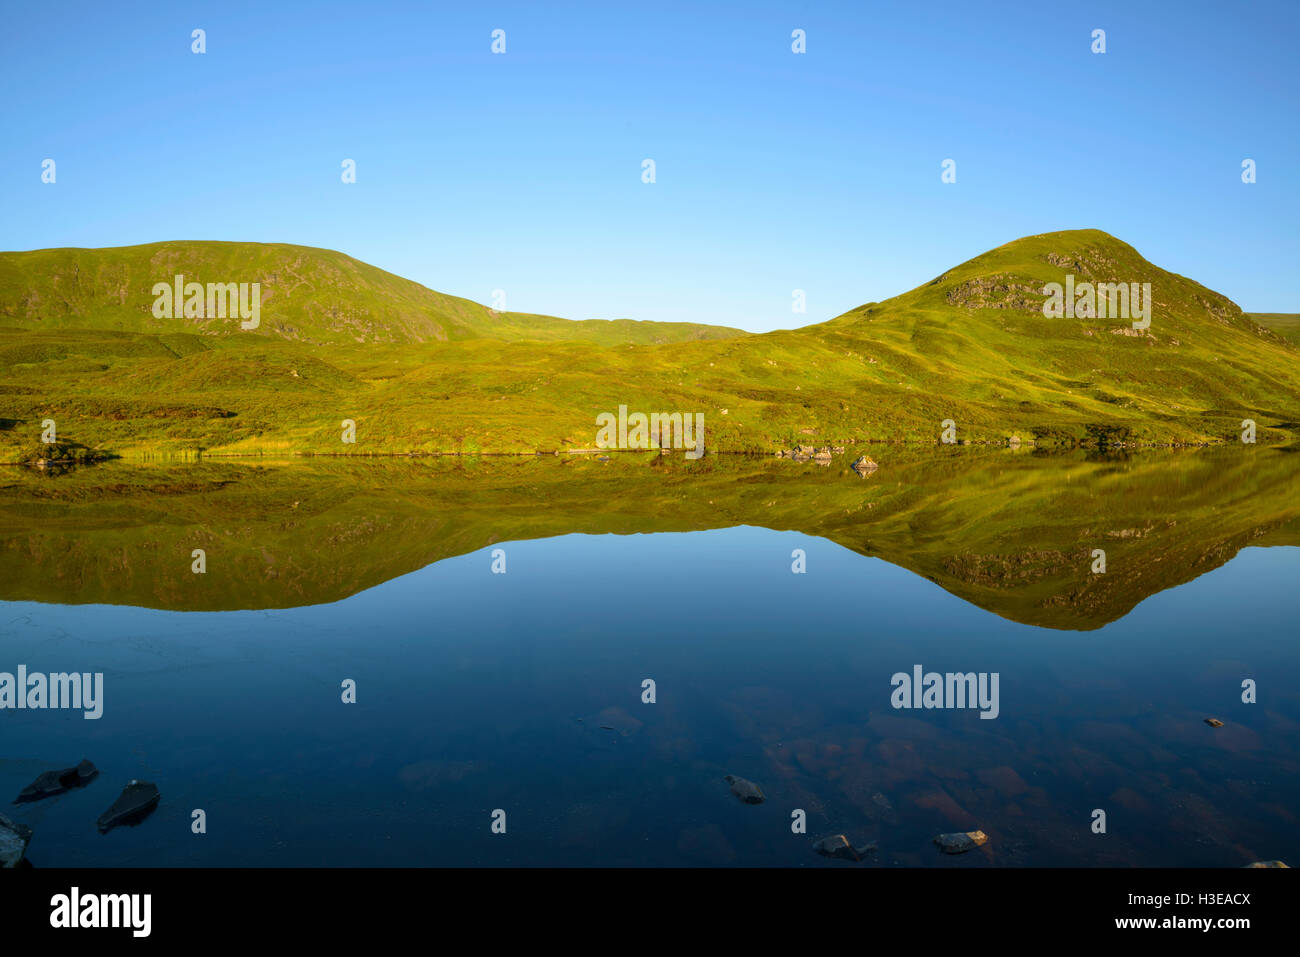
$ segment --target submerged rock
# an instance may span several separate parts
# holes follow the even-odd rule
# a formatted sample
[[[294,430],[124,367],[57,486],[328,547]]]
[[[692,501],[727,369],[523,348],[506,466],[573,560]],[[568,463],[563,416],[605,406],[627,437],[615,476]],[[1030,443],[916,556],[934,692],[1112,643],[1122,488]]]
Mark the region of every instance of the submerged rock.
[[[132,780],[124,789],[112,806],[99,817],[97,825],[102,834],[121,824],[133,825],[140,823],[157,807],[161,794],[153,783]]]
[[[961,832],[940,834],[934,838],[934,842],[946,853],[951,854],[963,853],[974,849],[987,843],[988,837],[983,831],[978,830],[969,832]]]
[[[815,842],[813,848],[817,853],[823,856],[854,861],[861,861],[867,853],[876,850],[877,846],[875,842],[871,842],[860,847],[855,848],[844,834],[835,834]]]
[[[596,714],[586,716],[578,719],[584,726],[587,731],[594,733],[598,731],[614,732],[618,737],[630,737],[643,727],[643,722],[633,716],[623,709],[616,707],[609,707]]]
[[[33,833],[32,829],[24,825],[14,822],[4,815],[0,813],[0,868],[16,868],[22,860]]]
[[[1261,861],[1253,862],[1245,866],[1245,868],[1285,868],[1289,869],[1289,866],[1280,860],[1271,860],[1269,861]]]
[[[76,767],[44,772],[36,778],[34,782],[23,789],[13,803],[26,803],[57,795],[71,789],[84,786],[97,775],[98,771],[90,761],[84,760]]]
[[[1212,727],[1216,728],[1223,727],[1224,723],[1220,720],[1213,718],[1205,718],[1205,723]]]
[[[759,787],[749,780],[732,775],[727,775],[723,778],[730,786],[732,793],[741,801],[748,804],[760,804],[764,802],[765,796]]]

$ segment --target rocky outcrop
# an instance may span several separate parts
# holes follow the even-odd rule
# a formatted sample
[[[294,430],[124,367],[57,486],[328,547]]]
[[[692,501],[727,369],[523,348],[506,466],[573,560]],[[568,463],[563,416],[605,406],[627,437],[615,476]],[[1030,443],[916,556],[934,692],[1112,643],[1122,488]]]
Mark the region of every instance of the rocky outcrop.
[[[800,444],[791,449],[779,451],[776,457],[787,458],[801,462],[812,461],[822,465],[830,465],[834,455],[843,454],[846,449],[842,446],[825,446],[819,447]]]
[[[1041,284],[1033,284],[1007,274],[997,274],[992,276],[979,277],[956,285],[949,290],[946,297],[948,303],[965,308],[981,308],[1006,309],[1029,313],[1042,313],[1044,298]]]

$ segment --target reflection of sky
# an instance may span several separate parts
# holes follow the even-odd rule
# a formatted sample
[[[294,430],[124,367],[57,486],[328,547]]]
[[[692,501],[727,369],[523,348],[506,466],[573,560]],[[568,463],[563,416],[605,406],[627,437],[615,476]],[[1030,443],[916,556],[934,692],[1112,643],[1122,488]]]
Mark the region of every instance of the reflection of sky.
[[[404,800],[479,807],[497,785],[513,794],[521,775],[540,804],[562,800],[536,781],[553,777],[555,789],[572,791],[590,769],[592,740],[574,735],[578,718],[619,706],[646,725],[627,748],[656,744],[633,763],[653,781],[692,774],[691,767],[732,760],[764,772],[763,743],[745,734],[745,721],[781,733],[783,721],[807,724],[789,734],[860,725],[875,715],[917,717],[962,741],[997,741],[1017,758],[1053,746],[1069,750],[1072,722],[1132,723],[1189,764],[1223,758],[1194,751],[1200,717],[1222,716],[1230,735],[1255,735],[1284,763],[1276,785],[1294,797],[1298,662],[1292,617],[1300,548],[1245,549],[1227,566],[1143,602],[1124,619],[1093,632],[1053,631],[1011,623],[966,603],[910,572],[808,536],[747,528],[685,534],[582,536],[503,544],[438,563],[335,604],[280,611],[181,613],[108,606],[0,605],[0,669],[105,671],[105,717],[95,722],[67,712],[0,713],[0,796],[17,791],[40,771],[90,757],[106,771],[87,791],[19,811],[39,832],[33,848],[72,862],[109,863],[134,853],[142,863],[265,862],[279,830],[293,835],[294,863],[320,861],[313,812],[373,805],[407,849],[377,849],[359,838],[355,860],[376,863],[453,850],[402,837]],[[975,712],[891,712],[889,676],[916,663],[935,671],[997,671],[1001,676],[1001,719],[979,722]],[[165,795],[155,822],[84,846],[68,836],[98,815],[129,777],[157,780]],[[213,806],[219,811],[232,802],[241,808],[241,834],[200,846],[174,837],[188,832],[188,808]],[[1215,739],[1244,761],[1266,760],[1247,738]],[[458,778],[439,762],[484,763],[498,771]],[[437,785],[407,793],[412,764],[430,768]],[[1260,681],[1260,705],[1239,703],[1241,678]],[[777,705],[734,706],[757,687],[760,702],[787,702],[797,717],[785,718]],[[346,677],[358,681],[358,705],[339,704],[339,683]],[[659,704],[642,705],[639,685],[646,676],[658,682]],[[505,548],[508,574],[490,574],[492,548]],[[790,573],[792,549],[806,549],[808,574]],[[631,786],[603,764],[610,777],[601,787]]]

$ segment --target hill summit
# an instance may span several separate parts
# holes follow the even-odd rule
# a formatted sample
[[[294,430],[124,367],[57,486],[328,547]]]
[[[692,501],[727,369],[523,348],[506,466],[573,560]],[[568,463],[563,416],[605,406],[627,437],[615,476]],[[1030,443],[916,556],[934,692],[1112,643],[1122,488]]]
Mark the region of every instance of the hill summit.
[[[294,246],[212,243],[0,253],[0,433],[0,461],[30,444],[46,417],[58,421],[61,436],[90,449],[123,453],[156,452],[323,453],[554,452],[593,448],[602,415],[676,413],[704,422],[706,451],[767,452],[801,446],[852,448],[876,441],[939,443],[941,431],[970,443],[1115,446],[1236,442],[1255,429],[1261,444],[1293,443],[1300,432],[1300,350],[1211,289],[1150,263],[1130,246],[1099,230],[1073,230],[1026,237],[985,252],[900,295],[818,324],[759,335],[694,325],[569,320],[505,314],[427,289],[337,253]],[[260,326],[238,334],[239,320],[155,317],[150,289],[179,272],[188,280],[264,281]],[[354,422],[356,443],[341,443],[340,422]],[[1069,293],[1071,308],[1043,306]]]
[[[473,301],[442,294],[336,251],[277,243],[170,241],[143,245],[94,249],[70,248],[0,253],[0,323],[28,329],[90,329],[154,334],[173,333],[224,335],[247,332],[315,345],[346,343],[417,343],[481,338],[591,341],[602,344],[667,342],[743,335],[743,331],[698,324],[592,320],[576,321],[524,313],[499,312]],[[179,296],[172,304],[174,316],[157,316],[155,286],[170,286],[178,277],[205,287],[209,284],[259,284],[261,321],[254,330],[213,314],[186,316]]]

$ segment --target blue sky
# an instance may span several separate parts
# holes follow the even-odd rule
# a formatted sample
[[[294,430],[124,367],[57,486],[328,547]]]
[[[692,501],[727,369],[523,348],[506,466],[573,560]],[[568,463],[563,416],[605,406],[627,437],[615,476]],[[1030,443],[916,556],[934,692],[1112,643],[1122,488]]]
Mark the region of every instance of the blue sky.
[[[0,16],[0,72],[6,91],[0,111],[0,249],[119,245],[174,239],[275,241],[334,248],[439,290],[486,303],[503,288],[509,309],[581,318],[629,318],[723,323],[757,331],[811,323],[904,291],[985,250],[1026,234],[1097,226],[1132,244],[1151,261],[1224,293],[1250,311],[1297,311],[1300,72],[1296,65],[1300,3],[861,3],[444,4],[330,3],[5,4]],[[1258,183],[1241,183],[1242,159],[1258,162]],[[791,53],[791,30],[806,30],[807,54]],[[192,29],[206,29],[207,53],[191,53]],[[57,183],[40,182],[43,159],[56,159]],[[957,161],[957,183],[940,182],[942,160]],[[340,182],[342,160],[357,161],[357,183]],[[806,290],[807,314],[791,313],[793,289]],[[506,54],[491,54],[491,32],[506,30]],[[1106,30],[1107,53],[1090,52],[1094,28]],[[641,183],[644,158],[655,159],[657,182]]]

